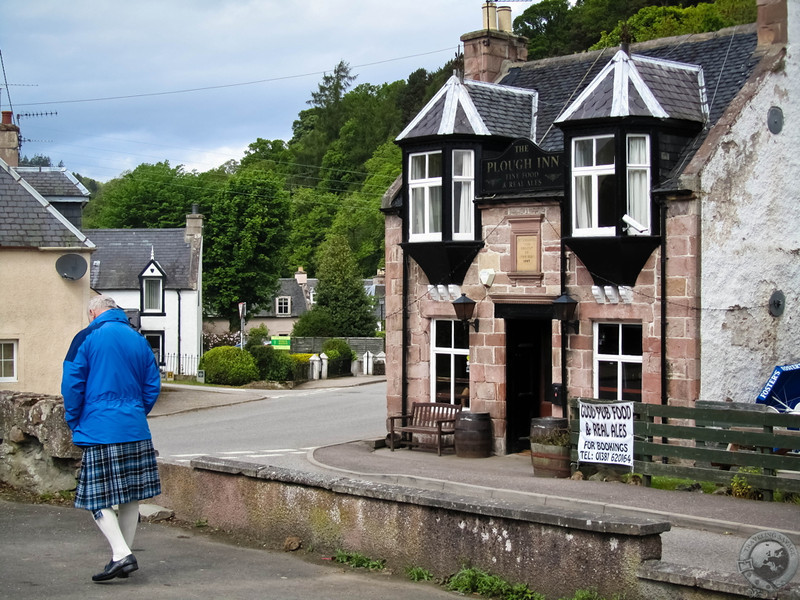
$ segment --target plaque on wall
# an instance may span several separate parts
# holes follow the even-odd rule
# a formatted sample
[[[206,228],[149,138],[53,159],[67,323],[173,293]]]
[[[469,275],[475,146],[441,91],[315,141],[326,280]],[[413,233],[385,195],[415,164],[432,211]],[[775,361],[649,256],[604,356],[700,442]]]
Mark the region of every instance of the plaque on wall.
[[[515,254],[516,260],[515,271],[523,273],[540,272],[539,249],[540,244],[538,235],[525,234],[515,236],[516,251]]]
[[[521,193],[564,188],[564,170],[563,153],[549,153],[542,150],[532,141],[524,139],[515,140],[499,157],[481,160],[483,187],[481,195]]]

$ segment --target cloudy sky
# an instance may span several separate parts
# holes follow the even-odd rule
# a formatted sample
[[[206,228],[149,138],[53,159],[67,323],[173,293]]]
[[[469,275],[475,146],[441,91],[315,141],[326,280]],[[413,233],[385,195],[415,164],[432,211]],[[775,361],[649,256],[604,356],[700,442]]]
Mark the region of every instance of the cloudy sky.
[[[0,74],[0,109],[13,111],[24,140],[21,155],[45,154],[75,172],[104,182],[140,164],[169,160],[171,165],[204,171],[241,157],[245,148],[258,138],[289,140],[291,126],[324,75],[342,59],[349,63],[358,83],[379,84],[405,78],[418,67],[433,71],[455,55],[461,34],[481,29],[481,0],[302,0],[134,0],[28,0],[5,3],[0,21],[0,50],[3,70]],[[532,3],[511,1],[514,18]]]

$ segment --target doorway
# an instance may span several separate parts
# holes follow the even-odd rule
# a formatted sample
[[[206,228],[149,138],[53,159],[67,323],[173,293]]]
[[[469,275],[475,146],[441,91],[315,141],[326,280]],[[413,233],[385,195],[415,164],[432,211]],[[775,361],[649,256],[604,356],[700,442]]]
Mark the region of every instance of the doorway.
[[[531,419],[551,414],[549,401],[552,378],[552,326],[550,318],[506,319],[506,379],[507,385],[506,408],[506,447],[508,453],[516,453],[529,448],[529,440]]]

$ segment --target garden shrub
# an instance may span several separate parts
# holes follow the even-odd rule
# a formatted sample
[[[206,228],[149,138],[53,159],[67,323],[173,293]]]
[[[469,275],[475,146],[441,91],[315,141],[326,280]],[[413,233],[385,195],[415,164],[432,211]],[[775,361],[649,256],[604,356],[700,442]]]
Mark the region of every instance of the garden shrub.
[[[287,381],[291,379],[293,364],[289,354],[285,351],[280,350],[276,350],[270,346],[264,345],[251,347],[249,350],[253,357],[261,380],[272,381]]]
[[[207,351],[200,360],[199,369],[205,370],[207,383],[226,385],[239,386],[249,383],[257,379],[259,375],[253,356],[249,353],[242,349],[230,346],[220,346]]]
[[[247,341],[244,348],[250,352],[253,348],[270,345],[270,336],[269,331],[266,325],[264,324],[251,329],[247,332]]]
[[[291,354],[289,355],[292,365],[292,381],[298,382],[307,381],[309,378],[309,366],[310,358],[314,355],[305,353],[303,354]]]
[[[338,338],[329,338],[322,344],[322,352],[326,354],[330,360],[344,357],[353,360],[354,354],[351,348],[344,339]]]

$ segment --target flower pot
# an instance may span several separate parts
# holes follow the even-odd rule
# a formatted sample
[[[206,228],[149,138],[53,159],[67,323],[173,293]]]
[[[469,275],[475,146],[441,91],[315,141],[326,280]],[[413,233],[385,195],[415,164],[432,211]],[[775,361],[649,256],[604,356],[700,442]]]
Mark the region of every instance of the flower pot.
[[[534,477],[551,478],[569,478],[571,474],[570,471],[570,446],[556,446],[531,442],[531,455]]]

